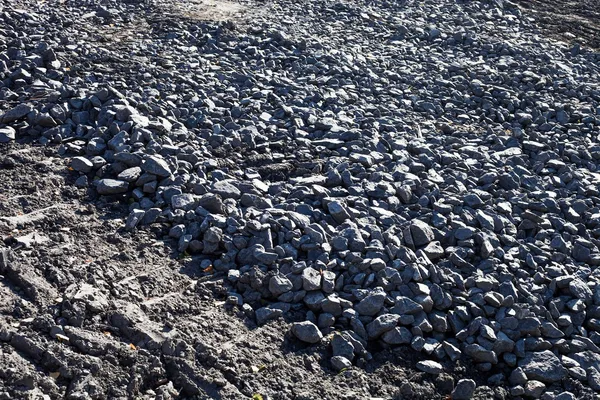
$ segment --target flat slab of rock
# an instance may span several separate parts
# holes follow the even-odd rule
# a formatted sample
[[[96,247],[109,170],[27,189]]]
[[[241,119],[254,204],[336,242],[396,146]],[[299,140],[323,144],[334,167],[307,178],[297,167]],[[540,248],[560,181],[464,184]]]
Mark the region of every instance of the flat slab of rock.
[[[437,375],[443,372],[443,368],[441,364],[437,362],[430,360],[426,360],[424,361],[419,361],[416,365],[417,369],[423,372],[429,373],[430,374]]]
[[[16,121],[23,118],[33,110],[32,106],[27,104],[20,104],[15,107],[9,110],[3,115],[0,118],[0,122],[4,123],[8,123]]]
[[[104,195],[109,195],[126,193],[129,186],[128,182],[112,179],[100,179],[97,184],[97,190],[99,194]]]

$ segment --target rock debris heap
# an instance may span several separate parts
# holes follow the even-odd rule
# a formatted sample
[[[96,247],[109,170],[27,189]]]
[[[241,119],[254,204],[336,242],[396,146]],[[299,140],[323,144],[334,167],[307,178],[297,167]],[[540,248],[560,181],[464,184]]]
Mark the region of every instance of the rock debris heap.
[[[377,3],[292,1],[255,15],[253,24],[202,23],[180,16],[148,17],[161,3],[136,4],[113,1],[99,8],[87,8],[75,1],[67,2],[88,21],[86,26],[74,25],[55,11],[43,15],[19,10],[4,2],[0,35],[0,135],[32,136],[41,144],[59,144],[82,188],[90,186],[100,195],[131,201],[126,229],[167,222],[178,251],[223,274],[235,289],[226,302],[241,308],[259,324],[296,312],[306,317],[290,331],[307,344],[331,339],[333,368],[340,370],[370,359],[368,345],[407,346],[426,355],[416,368],[435,375],[462,358],[490,376],[490,383],[507,386],[510,396],[538,397],[545,391],[562,399],[575,398],[567,389],[600,391],[600,250],[599,141],[600,103],[598,55],[539,37],[530,23],[510,1],[432,1]],[[475,383],[463,379],[454,390],[453,399],[470,398]],[[94,44],[116,25],[129,40]]]

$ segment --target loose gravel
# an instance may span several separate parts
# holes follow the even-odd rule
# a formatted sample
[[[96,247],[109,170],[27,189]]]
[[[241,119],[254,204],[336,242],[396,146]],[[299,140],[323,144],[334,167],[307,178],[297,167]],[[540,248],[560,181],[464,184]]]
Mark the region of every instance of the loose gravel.
[[[485,376],[496,397],[561,399],[593,397],[600,388],[600,123],[599,54],[541,37],[516,5],[508,1],[280,1],[235,3],[227,12],[245,12],[245,16],[207,23],[175,1],[104,1],[98,6],[82,0],[34,2],[0,1],[0,143],[23,141],[54,147],[68,161],[75,186],[89,189],[91,198],[128,203],[130,212],[122,226],[130,232],[164,225],[179,257],[190,257],[197,273],[224,277],[228,309],[237,309],[259,326],[284,318],[296,340],[311,344],[332,343],[328,368],[339,371],[365,366],[379,349],[400,347],[424,357],[412,367],[431,376],[454,371],[458,362],[468,363]],[[61,338],[82,315],[76,299],[108,324],[127,330],[136,313],[104,315],[103,297],[93,288],[60,306],[49,333]],[[448,385],[454,399],[469,399],[476,389],[473,375]],[[149,350],[168,351],[165,340],[151,335],[140,339]],[[193,384],[179,384],[185,395],[194,395]],[[71,389],[68,398],[94,398]],[[2,330],[0,340],[10,343],[12,335]]]

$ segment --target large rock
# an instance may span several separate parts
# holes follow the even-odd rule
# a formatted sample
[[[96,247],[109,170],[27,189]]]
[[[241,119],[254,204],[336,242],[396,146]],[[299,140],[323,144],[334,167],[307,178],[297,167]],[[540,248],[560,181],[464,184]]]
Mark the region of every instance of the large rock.
[[[100,195],[108,195],[121,194],[127,192],[129,186],[128,182],[112,179],[102,179],[97,182],[97,190]]]
[[[222,214],[224,210],[223,209],[223,201],[219,195],[211,194],[205,194],[198,199],[198,205],[204,208],[208,211],[212,213],[218,214]]]
[[[543,351],[526,353],[525,358],[519,362],[519,365],[523,370],[529,379],[537,380],[542,382],[549,383],[559,381],[566,376],[566,371],[557,356],[549,350],[545,350]]]
[[[193,195],[188,193],[182,193],[184,194],[174,195],[171,199],[171,204],[173,209],[182,209],[185,211],[193,210],[196,206],[197,201]]]
[[[354,308],[360,315],[371,316],[376,315],[381,309],[385,300],[386,294],[380,287],[369,294],[358,303]]]
[[[346,208],[341,202],[337,201],[332,201],[327,204],[328,210],[331,215],[336,222],[340,224],[347,220],[351,218],[350,214]]]
[[[288,278],[282,275],[276,275],[271,277],[269,281],[269,290],[274,296],[278,296],[284,293],[288,292],[293,288],[293,284]]]
[[[32,106],[27,104],[20,104],[15,107],[9,110],[0,118],[0,122],[4,123],[8,123],[16,121],[23,118],[33,110]]]
[[[376,339],[384,333],[394,328],[397,324],[401,316],[394,314],[383,314],[378,317],[371,322],[366,326],[367,332],[369,339]]]
[[[309,321],[304,321],[302,322],[298,322],[293,324],[292,329],[292,333],[300,340],[304,342],[313,344],[320,342],[323,336],[318,327],[313,323]]]
[[[321,287],[322,276],[321,276],[320,272],[311,267],[308,267],[303,270],[302,275],[303,289],[307,291],[311,291],[320,289]]]
[[[486,363],[497,364],[498,360],[497,355],[492,351],[490,351],[481,346],[477,344],[470,344],[465,347],[465,353],[475,361],[477,362]]]
[[[149,156],[142,162],[141,168],[146,172],[156,175],[160,177],[167,177],[171,175],[170,169],[167,163],[164,159],[157,156]]]
[[[588,350],[568,355],[569,357],[576,361],[582,368],[586,369],[592,366],[596,366],[600,365],[600,354],[593,352],[595,351]]]
[[[224,180],[213,183],[212,188],[212,192],[219,195],[224,199],[230,198],[235,199],[239,199],[242,195],[241,191],[237,187],[232,184],[230,180]]]
[[[426,223],[420,220],[414,220],[410,226],[410,232],[414,246],[419,247],[424,246],[434,240],[434,233],[431,227]]]
[[[0,128],[0,144],[4,143],[8,143],[14,140],[16,136],[16,132],[14,128],[10,127],[6,127]]]
[[[84,157],[78,156],[79,157],[74,157],[71,161],[71,166],[73,170],[87,174],[88,173],[93,169],[93,164],[91,161]]]
[[[443,372],[443,368],[441,364],[435,361],[430,360],[426,360],[424,361],[419,361],[416,365],[417,369],[423,372],[425,372],[433,375],[437,375]]]
[[[331,344],[332,348],[333,356],[341,356],[351,361],[354,359],[355,350],[354,346],[346,337],[341,334],[335,334],[332,339]]]
[[[476,384],[474,380],[470,379],[460,379],[457,384],[451,395],[452,400],[466,400],[471,399],[476,388]]]

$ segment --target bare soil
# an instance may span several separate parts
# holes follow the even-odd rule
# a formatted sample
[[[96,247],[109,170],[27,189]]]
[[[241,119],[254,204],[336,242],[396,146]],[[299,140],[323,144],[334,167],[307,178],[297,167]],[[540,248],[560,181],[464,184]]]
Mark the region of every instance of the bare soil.
[[[443,399],[460,377],[444,373],[435,379],[415,370],[416,356],[410,349],[371,348],[374,358],[364,366],[337,373],[330,369],[328,340],[317,346],[307,346],[289,337],[289,321],[278,320],[259,327],[238,308],[229,307],[225,302],[229,290],[221,277],[200,269],[193,259],[178,259],[165,225],[127,233],[122,227],[129,208],[123,202],[98,200],[86,189],[78,189],[73,185],[77,175],[57,153],[57,148],[15,144],[7,154],[0,157],[0,261],[0,366],[0,399],[41,398],[45,395],[52,399],[160,398],[233,399],[250,398],[258,393],[265,399],[359,399],[370,398]],[[490,399],[495,395],[486,387],[476,392],[476,398]],[[68,328],[61,332],[56,329],[59,319],[69,320]],[[455,373],[469,373],[469,366],[454,366]],[[478,381],[484,385],[487,377],[479,373]],[[90,299],[98,304],[96,308],[89,308]]]
[[[569,43],[576,43],[594,50],[600,50],[600,0],[579,0],[573,1],[551,0],[517,0],[516,3],[524,10],[526,15],[534,18],[541,31],[550,36]]]

